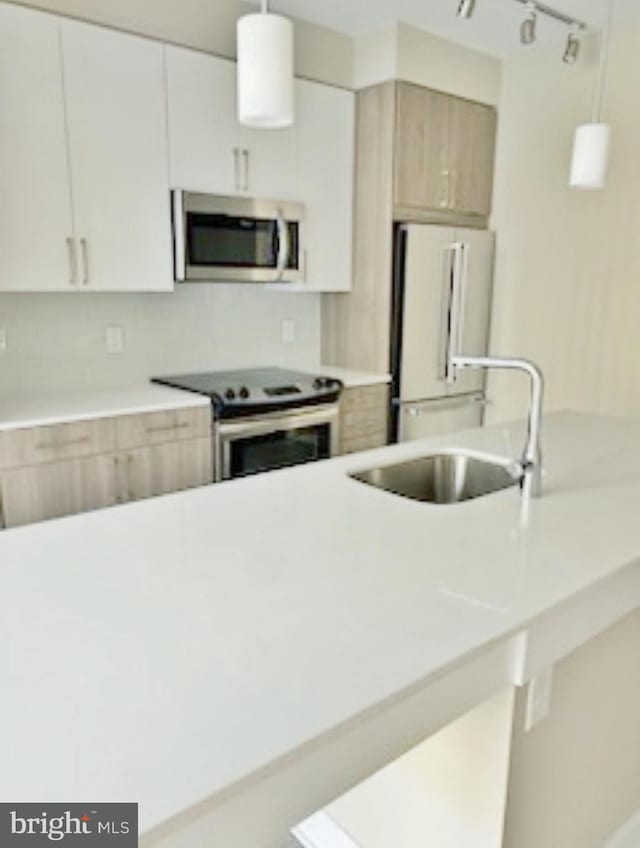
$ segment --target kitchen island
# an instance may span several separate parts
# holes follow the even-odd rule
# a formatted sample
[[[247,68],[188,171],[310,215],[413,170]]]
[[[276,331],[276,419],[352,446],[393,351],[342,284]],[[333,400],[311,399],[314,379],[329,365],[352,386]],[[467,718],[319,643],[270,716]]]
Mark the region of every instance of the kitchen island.
[[[640,606],[640,463],[639,424],[563,413],[547,418],[544,434],[545,494],[525,504],[516,487],[455,506],[433,506],[400,498],[351,480],[346,473],[420,456],[448,445],[503,455],[524,442],[523,426],[486,428],[447,438],[396,446],[6,532],[0,538],[1,625],[0,796],[3,800],[139,800],[142,845],[279,848],[293,824],[504,687],[523,683]]]

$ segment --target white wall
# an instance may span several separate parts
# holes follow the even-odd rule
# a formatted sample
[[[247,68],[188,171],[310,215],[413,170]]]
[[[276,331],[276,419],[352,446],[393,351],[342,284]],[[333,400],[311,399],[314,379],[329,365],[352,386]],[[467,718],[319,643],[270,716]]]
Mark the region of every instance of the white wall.
[[[241,366],[266,365],[312,366],[318,362],[320,327],[319,295],[275,293],[256,285],[180,285],[173,294],[76,295],[72,294],[33,295],[0,295],[0,325],[7,328],[9,349],[0,359],[0,392],[73,390],[91,386],[109,386],[138,382],[154,376]],[[126,347],[123,355],[107,355],[103,333],[108,325],[120,325],[125,329]],[[296,342],[284,346],[281,341],[281,322],[285,317],[296,321]]]
[[[640,70],[640,5],[634,0],[619,0],[616,7],[605,115],[613,127],[612,157],[608,187],[600,193],[579,193],[566,187],[574,126],[589,117],[596,68],[595,63],[581,63],[570,69],[559,61],[558,56],[529,51],[505,63],[499,114],[498,154],[493,224],[498,233],[495,310],[492,343],[493,352],[527,355],[539,362],[547,376],[547,406],[626,415],[640,414],[640,256],[637,231],[640,218],[640,115],[637,86]],[[521,417],[525,402],[525,380],[515,377],[491,377],[490,394],[496,403],[492,418]]]
[[[501,63],[498,59],[453,43],[416,28],[401,23],[388,29],[355,40],[354,65],[354,88],[358,89],[396,78],[493,105],[498,103],[500,95]]]

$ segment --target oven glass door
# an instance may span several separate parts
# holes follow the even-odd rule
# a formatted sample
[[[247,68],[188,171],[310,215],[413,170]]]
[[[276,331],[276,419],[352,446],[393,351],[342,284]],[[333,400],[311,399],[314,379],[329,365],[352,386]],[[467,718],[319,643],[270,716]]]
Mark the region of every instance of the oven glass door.
[[[229,477],[243,477],[258,473],[327,458],[331,455],[331,424],[323,423],[294,429],[278,430],[273,432],[234,439],[229,444]]]
[[[230,270],[235,269],[254,269],[258,271],[275,271],[278,266],[279,238],[277,221],[268,219],[198,212],[188,212],[186,216],[186,237],[187,265],[193,268]],[[286,223],[289,236],[289,249],[285,269],[291,271],[299,268],[299,223],[290,221]]]

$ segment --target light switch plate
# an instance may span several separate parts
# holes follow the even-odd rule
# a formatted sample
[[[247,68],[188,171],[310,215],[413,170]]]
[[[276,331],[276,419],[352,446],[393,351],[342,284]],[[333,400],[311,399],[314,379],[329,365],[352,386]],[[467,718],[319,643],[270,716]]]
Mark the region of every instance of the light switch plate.
[[[2,355],[7,351],[8,345],[8,341],[7,332],[5,327],[0,327],[0,355]]]
[[[525,720],[525,731],[527,732],[544,720],[549,716],[551,708],[552,687],[553,681],[553,666],[541,672],[529,682],[527,696]]]
[[[123,353],[125,344],[124,333],[124,327],[117,325],[105,327],[105,344],[106,352],[110,355],[117,355]]]
[[[284,319],[281,326],[282,336],[282,344],[291,344],[295,342],[295,321],[292,319]]]

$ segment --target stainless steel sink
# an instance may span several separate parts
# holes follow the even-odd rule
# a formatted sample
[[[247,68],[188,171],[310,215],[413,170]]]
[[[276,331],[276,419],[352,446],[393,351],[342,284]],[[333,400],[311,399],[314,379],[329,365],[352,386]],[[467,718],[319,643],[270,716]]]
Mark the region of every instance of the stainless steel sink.
[[[520,484],[523,469],[515,462],[496,462],[460,452],[451,452],[432,455],[393,465],[352,473],[348,476],[358,481],[400,496],[424,502],[439,504],[453,504],[484,496]]]

